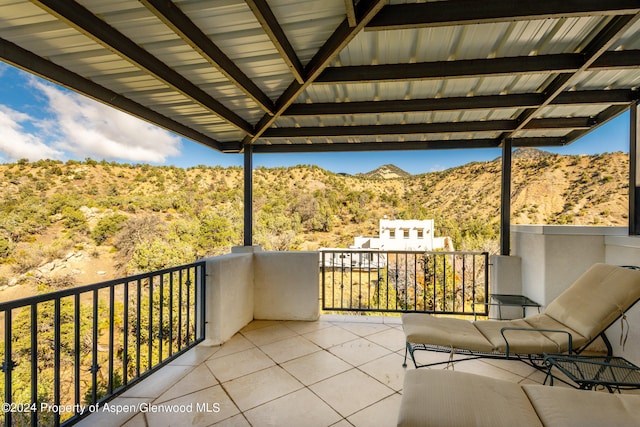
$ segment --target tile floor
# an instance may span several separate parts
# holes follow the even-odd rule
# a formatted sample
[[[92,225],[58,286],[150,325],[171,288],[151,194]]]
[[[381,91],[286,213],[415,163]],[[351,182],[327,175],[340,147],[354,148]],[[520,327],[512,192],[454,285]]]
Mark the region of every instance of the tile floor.
[[[270,321],[254,321],[222,346],[210,347],[200,345],[132,388],[81,422],[80,426],[255,426],[289,426],[380,427],[395,426],[405,370],[402,366],[404,341],[399,318],[355,316],[323,316],[318,322]],[[519,361],[473,360],[455,365],[455,370],[473,372],[516,382],[543,382],[544,375]],[[422,352],[420,362],[431,360],[446,360],[447,355]]]

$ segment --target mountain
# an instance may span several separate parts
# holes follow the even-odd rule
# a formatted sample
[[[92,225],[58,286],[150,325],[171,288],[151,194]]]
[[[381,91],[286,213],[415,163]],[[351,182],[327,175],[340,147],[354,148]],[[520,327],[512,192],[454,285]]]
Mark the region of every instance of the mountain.
[[[359,175],[371,179],[386,179],[403,178],[407,178],[412,176],[411,174],[392,164],[386,164],[372,171]]]
[[[37,161],[0,165],[0,274],[0,301],[30,295],[43,283],[54,288],[99,282],[131,274],[189,262],[200,257],[225,253],[243,241],[243,170],[238,167],[196,167],[187,169],[88,161]],[[386,165],[366,175],[344,176],[313,166],[255,169],[253,182],[254,242],[268,250],[315,250],[321,247],[350,247],[355,236],[376,236],[380,218],[417,219],[435,219],[436,235],[451,236],[456,249],[496,251],[498,247],[501,161],[475,162],[447,170],[412,176],[392,165]],[[628,154],[619,153],[585,156],[565,156],[533,150],[516,150],[512,164],[512,224],[535,224],[626,225],[628,213]],[[403,179],[380,179],[392,175]]]

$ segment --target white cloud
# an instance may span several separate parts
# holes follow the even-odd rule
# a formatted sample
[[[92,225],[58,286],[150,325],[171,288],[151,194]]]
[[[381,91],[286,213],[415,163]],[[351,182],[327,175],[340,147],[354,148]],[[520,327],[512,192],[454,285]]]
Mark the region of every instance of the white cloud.
[[[0,149],[4,161],[14,161],[25,157],[31,161],[48,158],[51,159],[60,159],[64,156],[62,152],[53,148],[49,147],[41,137],[35,133],[28,131],[25,126],[32,126],[38,120],[28,115],[11,109],[0,104]]]
[[[83,96],[61,90],[51,85],[33,80],[33,86],[46,96],[50,113],[54,115],[53,120],[45,122],[46,127],[43,131],[52,133],[55,139],[52,146],[71,154],[76,158],[82,159],[89,157],[96,159],[114,159],[138,162],[164,163],[168,157],[180,155],[181,143],[179,138],[160,128]]]

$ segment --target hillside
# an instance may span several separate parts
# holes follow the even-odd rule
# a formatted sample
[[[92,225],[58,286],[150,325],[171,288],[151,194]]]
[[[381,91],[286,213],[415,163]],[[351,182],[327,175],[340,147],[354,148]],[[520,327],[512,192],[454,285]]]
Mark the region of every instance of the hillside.
[[[84,162],[26,161],[0,166],[0,211],[0,289],[4,289],[0,299],[12,299],[32,292],[36,285],[44,283],[54,288],[91,283],[191,261],[200,257],[228,252],[231,246],[242,244],[243,189],[241,168],[200,167],[186,169],[119,164],[88,160]],[[356,235],[376,235],[380,218],[435,219],[437,235],[452,235],[456,248],[497,251],[500,198],[500,159],[489,162],[478,162],[439,172],[398,178],[338,175],[314,166],[283,168],[258,168],[254,174],[254,241],[268,250],[314,250],[320,247],[348,247]],[[627,225],[627,180],[628,156],[622,152],[592,156],[564,156],[531,151],[514,153],[512,195],[512,223],[525,223],[605,225]]]

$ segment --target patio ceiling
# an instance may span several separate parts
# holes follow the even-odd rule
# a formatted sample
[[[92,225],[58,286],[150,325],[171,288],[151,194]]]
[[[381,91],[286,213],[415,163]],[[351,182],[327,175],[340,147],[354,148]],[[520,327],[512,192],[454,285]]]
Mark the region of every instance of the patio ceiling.
[[[0,59],[220,151],[239,152],[251,143],[253,153],[498,147],[508,140],[510,146],[554,146],[568,144],[637,103],[640,83],[640,0],[554,0],[550,1],[476,0],[451,0],[418,2],[398,0],[173,0],[0,0]]]

